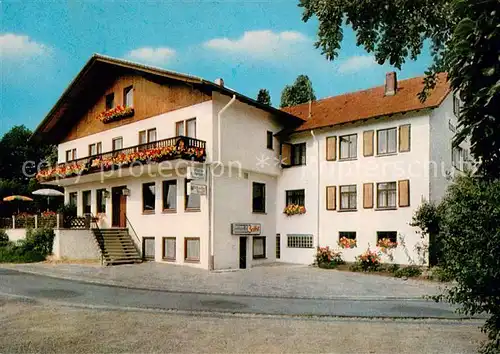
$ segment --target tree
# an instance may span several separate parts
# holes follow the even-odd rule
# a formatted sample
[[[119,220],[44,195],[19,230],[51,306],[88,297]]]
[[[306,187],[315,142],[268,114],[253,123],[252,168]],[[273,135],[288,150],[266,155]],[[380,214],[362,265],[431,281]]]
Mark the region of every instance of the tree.
[[[266,89],[260,89],[257,96],[257,102],[267,105],[271,106],[271,99],[269,91]]]
[[[281,100],[280,107],[287,107],[305,103],[311,100],[316,100],[316,98],[312,85],[311,81],[307,75],[299,75],[293,84],[294,85],[286,85],[282,92],[281,96]]]
[[[413,225],[418,225],[425,234],[437,233],[436,237],[439,241],[442,256],[439,263],[445,273],[456,281],[443,295],[436,298],[461,305],[461,311],[469,315],[484,313],[490,315],[482,329],[488,334],[489,341],[482,348],[482,353],[500,353],[500,193],[500,180],[491,181],[486,179],[467,176],[459,176],[450,186],[444,199],[437,207],[430,207],[425,203],[418,209],[414,216]]]
[[[425,87],[419,96],[423,101],[435,85],[436,73],[447,70],[449,82],[453,92],[459,92],[463,103],[455,143],[458,144],[468,136],[472,139],[471,152],[479,163],[479,170],[485,177],[496,178],[500,176],[500,64],[498,58],[500,54],[500,8],[498,0],[407,0],[389,1],[367,0],[329,0],[300,0],[299,6],[304,8],[303,20],[307,21],[315,15],[319,21],[318,39],[315,44],[330,61],[338,56],[343,34],[342,24],[347,23],[356,31],[357,45],[363,46],[368,52],[373,52],[378,63],[383,65],[386,61],[400,69],[407,58],[415,59],[421,54],[425,41],[430,41],[433,63],[426,72]]]

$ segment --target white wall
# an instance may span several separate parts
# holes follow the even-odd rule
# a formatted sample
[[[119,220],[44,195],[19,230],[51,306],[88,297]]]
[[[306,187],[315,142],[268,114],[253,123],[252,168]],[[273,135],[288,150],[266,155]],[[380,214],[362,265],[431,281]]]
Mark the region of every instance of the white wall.
[[[76,260],[91,259],[100,260],[101,254],[97,243],[91,231],[89,230],[79,230],[55,229],[54,231],[55,235],[53,247],[53,253],[56,258],[66,258]]]
[[[5,229],[5,230],[9,238],[9,242],[10,241],[16,242],[14,241],[22,240],[26,238],[26,233],[27,229],[23,228],[21,229]]]
[[[139,131],[156,128],[157,134],[157,140],[160,140],[176,136],[175,127],[176,122],[193,118],[196,118],[196,138],[207,142],[207,154],[210,155],[212,150],[212,101],[206,101],[206,102],[183,108],[146,119],[80,138],[59,144],[58,149],[58,163],[65,162],[65,151],[75,148],[77,149],[77,158],[88,157],[88,146],[93,143],[102,142],[102,152],[108,152],[112,150],[112,139],[118,137],[123,137],[123,148],[134,146],[139,144],[139,139],[138,135]]]
[[[275,199],[277,182],[276,177],[263,174],[248,173],[248,178],[238,176],[237,171],[233,171],[231,178],[229,172],[223,176],[215,178],[215,195],[214,268],[219,269],[239,269],[239,235],[231,235],[231,223],[261,223],[261,236],[266,236],[266,259],[253,259],[252,242],[252,236],[247,237],[247,269],[256,264],[275,261],[275,239],[276,229],[275,224],[276,216],[275,212],[276,208]],[[264,183],[266,192],[266,213],[252,213],[252,186],[253,182]]]
[[[325,130],[317,130],[315,133],[319,142],[320,180],[319,196],[317,186],[317,148],[309,132],[293,137],[292,143],[307,142],[307,165],[291,167],[284,170],[278,182],[277,211],[277,232],[282,235],[282,260],[300,263],[312,263],[315,250],[307,249],[294,249],[286,247],[286,234],[314,234],[315,248],[318,244],[317,220],[319,199],[319,245],[337,248],[338,235],[339,231],[357,231],[358,249],[343,254],[346,261],[353,261],[355,256],[363,252],[367,247],[376,245],[376,231],[397,231],[400,236],[404,236],[409,252],[415,257],[413,250],[420,238],[415,229],[409,226],[413,213],[423,198],[429,197],[429,180],[428,176],[429,116],[421,113],[404,115],[396,117],[370,121],[362,125],[356,124]],[[404,124],[411,124],[411,151],[387,156],[379,156],[363,157],[363,131],[397,127]],[[393,210],[376,210],[376,183],[396,181],[410,179],[410,207]],[[326,161],[326,137],[346,135],[358,133],[357,142],[357,159],[350,161],[338,161],[339,154],[337,148],[337,161]],[[302,215],[287,216],[282,213],[285,203],[285,190],[305,189],[306,214]],[[339,212],[339,185],[357,185],[357,212]],[[375,208],[363,209],[363,183],[374,182],[374,196]],[[337,210],[333,211],[326,210],[326,186],[337,186]],[[401,246],[394,253],[394,263],[408,263],[408,258]]]

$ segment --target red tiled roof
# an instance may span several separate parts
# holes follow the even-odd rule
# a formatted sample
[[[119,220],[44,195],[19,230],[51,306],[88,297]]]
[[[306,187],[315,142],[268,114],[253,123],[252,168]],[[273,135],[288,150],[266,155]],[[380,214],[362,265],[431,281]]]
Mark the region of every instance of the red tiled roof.
[[[309,119],[309,103],[284,108],[282,110],[307,120],[294,130],[296,132],[324,127],[361,120],[417,110],[437,107],[444,99],[450,91],[446,78],[446,73],[442,73],[438,75],[438,81],[435,88],[424,103],[421,103],[417,96],[423,87],[423,77],[419,77],[398,81],[398,88],[396,94],[392,96],[384,96],[384,86],[380,86],[365,90],[322,99],[312,102],[311,109],[311,116]]]

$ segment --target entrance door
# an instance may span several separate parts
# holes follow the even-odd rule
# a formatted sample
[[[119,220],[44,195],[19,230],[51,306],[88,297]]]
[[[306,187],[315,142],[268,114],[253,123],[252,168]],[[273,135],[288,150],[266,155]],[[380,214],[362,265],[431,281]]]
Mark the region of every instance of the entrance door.
[[[247,253],[247,237],[240,237],[239,246],[239,268],[242,269],[246,269]]]
[[[127,186],[122,186],[118,187],[112,187],[112,226],[117,227],[126,227],[126,197],[122,191]]]

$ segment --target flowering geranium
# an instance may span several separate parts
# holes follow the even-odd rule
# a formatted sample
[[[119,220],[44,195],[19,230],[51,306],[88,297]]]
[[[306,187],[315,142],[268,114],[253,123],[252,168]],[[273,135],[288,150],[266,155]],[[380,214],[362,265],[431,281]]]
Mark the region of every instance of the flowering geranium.
[[[336,267],[339,264],[345,264],[344,260],[343,260],[340,252],[336,252],[328,246],[324,247],[318,247],[316,255],[316,263],[319,267],[332,268]]]
[[[56,212],[52,211],[45,211],[41,213],[41,216],[44,217],[52,217],[56,216]]]
[[[284,208],[283,213],[287,215],[288,216],[299,214],[305,214],[306,212],[306,210],[304,206],[296,204],[289,204]]]
[[[393,242],[388,238],[381,238],[377,243],[377,247],[379,247],[382,249],[389,249],[396,248],[398,244],[397,242]]]
[[[39,171],[36,176],[37,180],[47,180],[59,177],[63,178],[81,174],[88,169],[83,163],[78,163],[74,162],[67,165],[64,165],[52,167]]]
[[[381,259],[380,254],[379,252],[373,251],[369,249],[360,255],[356,257],[356,259],[359,264],[364,271],[371,270],[375,270],[379,267]]]
[[[348,249],[357,247],[357,243],[356,239],[351,239],[346,237],[342,237],[341,239],[340,237],[338,244],[340,248],[344,249]]]
[[[105,111],[101,113],[96,118],[104,123],[107,123],[118,120],[123,118],[132,116],[134,113],[134,109],[131,107],[126,107],[119,105],[115,107]]]

